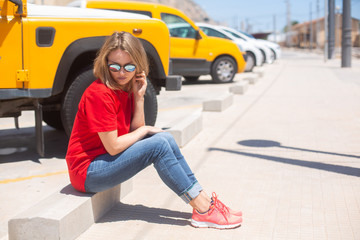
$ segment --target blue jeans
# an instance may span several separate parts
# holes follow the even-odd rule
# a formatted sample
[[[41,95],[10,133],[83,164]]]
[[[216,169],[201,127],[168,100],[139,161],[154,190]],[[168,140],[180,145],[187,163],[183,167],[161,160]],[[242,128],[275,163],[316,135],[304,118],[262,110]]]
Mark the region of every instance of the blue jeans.
[[[104,154],[99,156],[93,160],[88,168],[85,184],[85,190],[88,192],[99,192],[113,187],[129,179],[151,164],[153,164],[163,182],[187,203],[188,203],[198,195],[202,189],[194,175],[180,151],[180,150],[171,134],[166,132],[161,132],[143,139],[137,142],[121,153],[114,156],[108,154]]]

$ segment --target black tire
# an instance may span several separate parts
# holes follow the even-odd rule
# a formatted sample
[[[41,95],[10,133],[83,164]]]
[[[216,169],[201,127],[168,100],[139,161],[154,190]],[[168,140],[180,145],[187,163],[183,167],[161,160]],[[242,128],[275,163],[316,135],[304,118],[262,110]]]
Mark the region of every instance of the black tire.
[[[86,89],[92,82],[96,80],[94,75],[92,69],[85,69],[84,71],[80,72],[71,84],[68,89],[64,96],[61,108],[61,117],[64,129],[67,135],[70,136],[73,125],[78,108],[78,105],[83,94]]]
[[[265,62],[266,64],[266,59],[267,61],[266,56],[266,55],[264,51],[261,49],[260,50],[262,54],[263,58],[262,66]]]
[[[193,82],[191,83],[198,81],[198,80],[200,76],[184,76],[185,80],[188,82]]]
[[[216,59],[214,63],[212,64],[211,71],[212,80],[217,83],[225,83],[232,82],[235,75],[237,71],[237,67],[236,62],[230,57],[224,56],[217,59]]]
[[[270,48],[273,53],[274,59],[274,61],[277,60],[277,55],[274,49]]]
[[[271,50],[270,60],[270,64],[271,64],[275,61],[276,57],[275,56],[275,52]]]
[[[145,124],[148,125],[154,126],[157,118],[158,107],[157,102],[157,96],[155,88],[154,89],[153,85],[149,79],[147,79],[147,87],[145,95],[144,109],[145,117]]]
[[[62,123],[60,111],[43,111],[43,121],[49,126],[54,128],[58,130],[64,130],[63,124]]]
[[[63,99],[61,110],[61,117],[63,126],[65,131],[68,136],[70,136],[73,125],[78,108],[78,105],[83,94],[87,87],[96,79],[93,73],[92,69],[86,69],[77,76],[68,89]],[[149,80],[147,80],[148,84],[147,90],[146,90],[144,107],[145,111],[145,121],[147,125],[154,125],[156,121],[157,115],[157,103],[156,92],[153,86]]]
[[[247,52],[247,58],[245,72],[251,72],[256,64],[256,60],[254,54],[251,52]]]

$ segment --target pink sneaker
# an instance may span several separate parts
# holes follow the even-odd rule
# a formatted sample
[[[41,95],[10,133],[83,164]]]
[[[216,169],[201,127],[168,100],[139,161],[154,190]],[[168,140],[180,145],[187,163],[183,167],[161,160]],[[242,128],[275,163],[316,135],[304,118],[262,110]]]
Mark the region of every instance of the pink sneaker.
[[[222,206],[216,205],[213,202],[210,207],[210,208],[207,212],[202,214],[197,211],[194,208],[192,217],[191,224],[193,227],[202,228],[207,228],[228,229],[236,228],[240,226],[241,226],[242,221],[242,217],[231,214],[223,207],[227,207],[224,204],[222,208]]]
[[[218,197],[214,191],[212,194],[212,198],[211,198],[215,205],[216,205],[233,215],[240,216],[242,216],[242,212],[240,211],[235,211],[231,209],[221,202],[218,198]]]

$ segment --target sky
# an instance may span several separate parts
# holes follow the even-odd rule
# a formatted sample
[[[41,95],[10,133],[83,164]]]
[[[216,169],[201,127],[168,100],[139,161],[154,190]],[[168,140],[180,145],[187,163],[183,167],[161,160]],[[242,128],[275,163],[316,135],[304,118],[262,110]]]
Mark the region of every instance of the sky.
[[[206,0],[193,0],[206,11],[210,18],[224,25],[235,28],[247,30],[247,25],[252,26],[248,29],[250,33],[265,32],[273,32],[275,25],[277,33],[278,32],[282,31],[287,21],[287,0]],[[310,20],[310,5],[312,10],[311,13],[313,19],[319,18],[324,16],[324,4],[329,0],[288,0],[290,4],[290,11],[291,21],[295,21],[302,22]],[[352,17],[360,19],[360,0],[351,0],[351,7]],[[342,12],[342,0],[335,0],[335,7],[338,8],[338,11]],[[319,11],[317,11],[317,2],[319,5]]]

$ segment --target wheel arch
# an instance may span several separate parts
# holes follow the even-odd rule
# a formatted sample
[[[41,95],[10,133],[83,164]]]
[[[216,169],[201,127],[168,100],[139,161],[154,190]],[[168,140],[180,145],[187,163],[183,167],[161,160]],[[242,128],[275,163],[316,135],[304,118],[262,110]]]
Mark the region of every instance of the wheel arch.
[[[247,54],[251,54],[253,56],[254,62],[254,66],[257,66],[258,62],[258,60],[255,55],[254,52],[253,52],[249,50],[246,51]]]
[[[228,54],[224,54],[217,56],[211,63],[211,67],[212,69],[213,65],[216,61],[217,60],[222,57],[230,57],[236,64],[236,71],[234,72],[237,72],[238,67],[239,63],[237,62],[236,57],[235,59],[232,55]]]
[[[98,51],[104,43],[106,36],[100,36],[96,37],[92,37],[79,39],[71,43],[66,49],[60,61],[56,72],[51,95],[54,96],[62,93],[65,88],[69,86],[79,71],[90,66],[93,66],[93,62],[95,59]],[[165,86],[166,75],[160,58],[154,46],[146,40],[139,38],[143,45],[148,57],[150,69],[149,76],[154,87],[158,92],[161,86]]]

